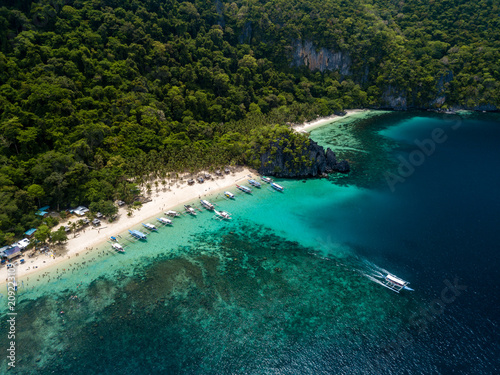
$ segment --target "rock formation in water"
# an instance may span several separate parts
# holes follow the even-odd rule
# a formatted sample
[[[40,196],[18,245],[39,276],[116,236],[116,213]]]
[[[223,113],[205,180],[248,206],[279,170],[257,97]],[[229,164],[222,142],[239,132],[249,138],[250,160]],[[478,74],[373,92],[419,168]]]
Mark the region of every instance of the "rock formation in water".
[[[270,148],[264,153],[260,155],[260,166],[257,171],[263,175],[294,178],[303,177],[311,177],[320,176],[326,173],[336,172],[335,171],[344,173],[349,172],[350,168],[349,164],[346,160],[338,161],[334,152],[329,148],[325,151],[323,147],[309,139],[307,143],[300,149],[291,149],[281,144],[279,140],[272,143]]]

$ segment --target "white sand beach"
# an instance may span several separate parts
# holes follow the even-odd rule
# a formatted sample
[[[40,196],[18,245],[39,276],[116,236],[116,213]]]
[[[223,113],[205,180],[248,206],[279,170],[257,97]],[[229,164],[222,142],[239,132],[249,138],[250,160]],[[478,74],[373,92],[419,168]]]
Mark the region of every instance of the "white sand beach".
[[[127,216],[127,209],[123,207],[119,209],[117,220],[109,223],[105,220],[101,221],[101,226],[97,227],[88,226],[77,232],[75,237],[73,233],[68,233],[68,240],[63,247],[57,247],[51,246],[51,250],[55,249],[54,255],[44,254],[38,254],[30,259],[28,255],[31,251],[26,252],[22,258],[26,262],[16,266],[16,278],[19,279],[34,273],[39,274],[46,269],[82,256],[104,243],[112,236],[122,233],[131,228],[149,220],[153,222],[154,217],[164,216],[164,212],[181,204],[197,201],[200,197],[233,187],[237,183],[251,175],[255,176],[255,172],[246,168],[242,168],[229,174],[217,177],[215,176],[201,184],[197,182],[193,185],[187,185],[186,178],[180,183],[172,186],[170,190],[156,192],[154,188],[150,196],[152,201],[146,203],[138,210],[134,210],[132,216]],[[0,268],[0,285],[4,284],[7,277],[7,267]],[[74,215],[56,226],[53,230],[66,225],[70,221],[75,221],[81,218]]]
[[[321,117],[313,121],[300,124],[293,126],[294,129],[299,132],[308,132],[318,127],[338,121],[357,114],[362,113],[369,110],[359,109],[354,109],[352,110],[346,110],[346,115],[343,116],[333,115],[325,117]]]

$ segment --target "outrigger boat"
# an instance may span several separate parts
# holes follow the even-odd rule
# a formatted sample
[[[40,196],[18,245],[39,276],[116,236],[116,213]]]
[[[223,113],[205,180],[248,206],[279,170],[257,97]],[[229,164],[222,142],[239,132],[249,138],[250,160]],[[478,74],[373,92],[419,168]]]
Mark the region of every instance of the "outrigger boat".
[[[214,210],[215,213],[217,217],[228,220],[231,219],[231,214],[225,211],[220,211]]]
[[[198,215],[197,214],[194,208],[189,205],[186,205],[184,206],[187,213],[192,215],[194,216]]]
[[[166,212],[165,211],[165,215],[172,217],[179,217],[180,215],[180,213],[179,212],[172,210],[170,210]]]
[[[235,197],[235,195],[228,191],[225,191],[224,194],[227,198],[232,199],[236,198]]]
[[[165,225],[172,225],[172,220],[161,217],[157,219],[159,222]]]
[[[122,246],[121,245],[117,243],[113,243],[112,246],[113,249],[121,253],[124,253],[124,250]]]
[[[137,230],[129,230],[129,233],[134,237],[138,239],[145,240],[147,237],[147,235]]]
[[[200,202],[205,208],[209,210],[213,210],[214,209],[214,205],[209,202],[206,200],[200,200]]]
[[[115,236],[111,236],[110,238],[111,240],[116,242],[117,241],[118,241],[116,237]]]
[[[260,183],[257,181],[253,179],[248,179],[249,184],[250,184],[258,188],[262,187],[261,186],[261,183]]]
[[[281,186],[275,183],[271,183],[271,187],[278,191],[283,192],[284,190],[285,189]]]
[[[263,176],[261,176],[261,180],[267,183],[272,183],[273,181],[271,178]]]
[[[252,190],[252,189],[246,186],[242,185],[236,185],[237,188],[242,191],[248,194],[251,194]]]
[[[142,225],[146,228],[152,231],[157,231],[157,230],[156,226],[150,223],[143,223]]]
[[[381,284],[387,288],[397,293],[398,293],[403,289],[411,291],[413,291],[413,289],[407,286],[410,283],[397,277],[391,274],[387,274]]]

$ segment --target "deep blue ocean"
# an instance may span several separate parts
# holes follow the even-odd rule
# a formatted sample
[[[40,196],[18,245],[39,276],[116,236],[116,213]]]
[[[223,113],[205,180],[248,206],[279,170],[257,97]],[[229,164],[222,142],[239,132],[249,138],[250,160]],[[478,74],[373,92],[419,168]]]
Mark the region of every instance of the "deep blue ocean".
[[[310,137],[350,161],[353,170],[347,175],[331,175],[329,179],[281,180],[285,193],[274,192],[265,186],[250,196],[239,194],[235,201],[225,201],[220,194],[209,199],[235,216],[229,224],[215,220],[209,213],[175,219],[174,227],[150,234],[147,242],[130,244],[123,256],[104,249],[48,276],[23,281],[19,291],[16,368],[8,371],[6,357],[0,359],[0,373],[33,374],[465,374],[499,374],[500,370],[500,115],[482,113],[440,114],[429,112],[367,112],[312,130]],[[410,282],[413,292],[394,293],[376,282],[388,271]],[[8,332],[5,314],[0,321],[0,332]],[[2,349],[7,340],[1,335]]]

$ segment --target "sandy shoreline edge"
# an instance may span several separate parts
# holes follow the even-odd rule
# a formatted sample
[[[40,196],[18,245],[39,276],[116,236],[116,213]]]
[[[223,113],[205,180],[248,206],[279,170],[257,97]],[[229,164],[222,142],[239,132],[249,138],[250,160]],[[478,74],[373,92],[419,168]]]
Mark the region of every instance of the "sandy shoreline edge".
[[[301,124],[294,125],[293,127],[296,131],[306,133],[316,128],[336,122],[364,112],[368,112],[371,110],[361,109],[354,109],[350,110],[345,110],[346,114],[344,116],[334,115],[319,118],[315,120]]]
[[[185,203],[193,203],[203,196],[212,195],[227,189],[234,189],[236,184],[252,176],[255,178],[256,173],[247,168],[241,168],[240,170],[218,178],[213,178],[201,184],[197,183],[190,186],[184,182],[179,186],[172,187],[171,190],[152,192],[151,201],[144,204],[140,210],[134,211],[133,215],[128,217],[126,208],[120,208],[118,212],[118,219],[111,223],[103,221],[101,226],[96,228],[88,227],[78,232],[76,237],[70,232],[63,251],[59,251],[55,258],[40,253],[34,258],[28,258],[26,253],[22,258],[26,261],[22,265],[18,264],[16,268],[16,279],[18,283],[26,277],[41,274],[48,269],[58,265],[62,266],[70,262],[75,262],[93,250],[106,244],[111,237],[125,232],[129,229],[140,225],[145,222],[156,222],[156,217],[166,217],[163,213]],[[0,271],[0,286],[6,285],[7,267],[3,267]],[[74,221],[78,218],[72,217],[57,225],[54,229],[66,225],[68,221]]]

